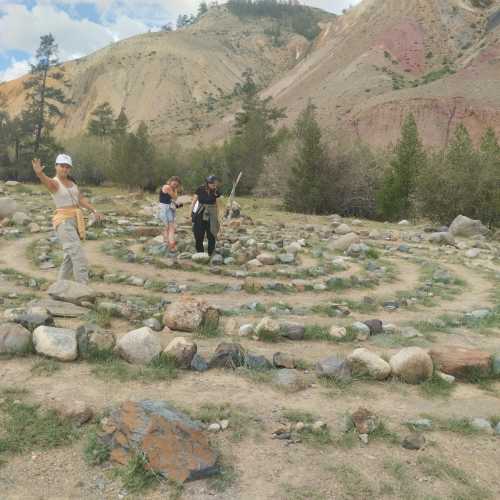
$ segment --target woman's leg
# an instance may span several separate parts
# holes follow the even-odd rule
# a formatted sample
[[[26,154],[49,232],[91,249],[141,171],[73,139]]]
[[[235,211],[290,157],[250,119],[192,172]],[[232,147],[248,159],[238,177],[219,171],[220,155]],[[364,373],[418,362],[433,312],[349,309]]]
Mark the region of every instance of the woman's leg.
[[[208,243],[208,253],[210,256],[214,253],[216,245],[216,240],[210,230],[210,224],[208,220],[206,223],[206,231]]]
[[[172,251],[176,251],[176,240],[175,236],[176,232],[176,222],[172,222],[168,224],[167,229],[167,240],[169,248]]]
[[[83,251],[83,247],[77,232],[76,221],[72,220],[67,220],[59,225],[57,229],[57,234],[62,244],[64,255],[63,265],[60,270],[58,279],[74,279],[74,281],[87,284],[89,280],[88,273],[88,265]]]
[[[205,232],[205,228],[203,224],[203,221],[195,219],[195,221],[193,224],[193,233],[195,240],[196,251],[199,253],[203,253],[204,252],[204,248],[203,244]]]

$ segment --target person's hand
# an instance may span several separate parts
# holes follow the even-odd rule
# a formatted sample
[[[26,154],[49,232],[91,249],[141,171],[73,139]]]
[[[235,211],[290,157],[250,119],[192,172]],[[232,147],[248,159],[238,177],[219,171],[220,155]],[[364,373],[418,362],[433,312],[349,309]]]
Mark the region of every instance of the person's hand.
[[[32,163],[33,169],[36,175],[38,176],[42,173],[45,167],[41,164],[41,160],[37,158],[36,158],[32,160]]]
[[[96,211],[94,213],[94,217],[97,222],[101,222],[104,218],[103,214],[100,213]]]

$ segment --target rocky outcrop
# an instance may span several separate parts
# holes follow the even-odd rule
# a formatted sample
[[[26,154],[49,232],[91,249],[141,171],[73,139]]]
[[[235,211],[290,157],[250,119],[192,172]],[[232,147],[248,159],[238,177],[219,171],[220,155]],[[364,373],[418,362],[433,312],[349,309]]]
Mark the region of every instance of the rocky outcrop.
[[[211,449],[208,439],[200,425],[165,401],[152,401],[146,400],[137,402],[127,401],[114,410],[104,423],[101,441],[111,448],[110,457],[112,461],[125,465],[134,455],[143,454],[146,460],[147,468],[161,474],[168,479],[181,482],[203,478],[218,472],[217,453]]]

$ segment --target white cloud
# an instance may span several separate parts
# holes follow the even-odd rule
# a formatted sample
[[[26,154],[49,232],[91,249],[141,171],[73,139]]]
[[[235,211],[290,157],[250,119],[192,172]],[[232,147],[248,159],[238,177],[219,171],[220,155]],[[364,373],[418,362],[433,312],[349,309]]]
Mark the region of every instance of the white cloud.
[[[19,61],[12,59],[9,67],[2,71],[0,71],[0,82],[12,80],[20,77],[25,74],[29,71],[30,67],[29,61],[25,60]]]
[[[53,34],[59,47],[59,55],[62,61],[74,58],[76,54],[85,55],[116,41],[141,33],[147,32],[153,26],[158,26],[170,21],[175,21],[178,14],[195,12],[201,0],[38,0],[32,10],[14,0],[0,0],[0,51],[16,50],[34,54],[40,42],[40,36],[49,33]],[[89,4],[95,6],[101,17],[98,22],[73,17],[59,7],[61,3],[70,6]],[[308,0],[303,3],[338,13],[345,8],[361,0]],[[0,81],[16,78],[25,73],[28,67],[28,62],[13,59],[9,67],[0,72]]]
[[[103,26],[84,19],[80,20],[72,19],[68,14],[49,5],[36,5],[32,10],[28,10],[25,6],[12,4],[8,4],[2,8],[4,15],[0,19],[0,50],[20,50],[31,53],[35,52],[40,40],[40,36],[49,33],[53,34],[59,46],[61,58],[66,58],[71,54],[77,52],[88,52],[101,47],[111,41],[111,36],[107,29]]]

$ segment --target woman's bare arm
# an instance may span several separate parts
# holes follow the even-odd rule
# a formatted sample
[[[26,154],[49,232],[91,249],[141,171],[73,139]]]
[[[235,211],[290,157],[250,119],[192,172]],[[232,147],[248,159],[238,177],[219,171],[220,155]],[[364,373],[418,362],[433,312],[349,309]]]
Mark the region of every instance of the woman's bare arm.
[[[97,211],[90,202],[87,198],[80,193],[79,200],[79,205],[84,208],[88,209],[94,213],[97,219],[101,219],[102,215],[99,213]]]
[[[165,193],[170,195],[173,200],[176,200],[178,196],[177,192],[176,191],[172,189],[170,185],[167,184],[163,186],[162,191]]]
[[[191,213],[192,213],[196,202],[198,199],[198,195],[195,194],[193,197],[191,205]]]
[[[57,192],[59,187],[57,183],[52,179],[47,176],[43,171],[45,167],[41,163],[40,159],[33,159],[32,162],[33,169],[36,175],[45,186],[53,193]]]

